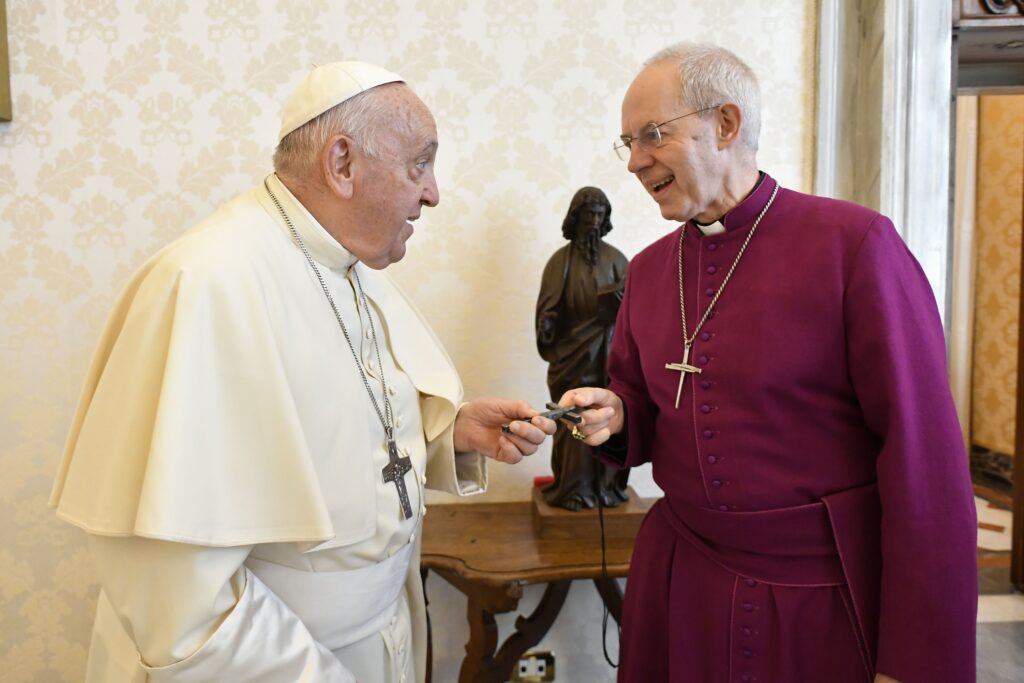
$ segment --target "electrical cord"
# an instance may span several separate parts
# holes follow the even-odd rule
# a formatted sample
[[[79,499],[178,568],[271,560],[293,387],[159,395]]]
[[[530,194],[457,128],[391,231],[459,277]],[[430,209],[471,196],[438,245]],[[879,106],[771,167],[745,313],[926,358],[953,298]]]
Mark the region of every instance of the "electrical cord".
[[[600,490],[600,480],[594,482],[594,487],[597,500],[600,527],[601,549],[602,578],[606,581],[610,579],[607,569],[606,556],[606,544],[604,518],[603,512],[604,508],[603,501]],[[602,624],[602,645],[604,657],[607,663],[613,668],[618,668],[619,664],[617,662],[613,662],[609,654],[607,644],[607,627],[609,615],[609,610],[607,605],[602,598],[603,611]],[[618,635],[621,643],[621,626],[617,624]]]

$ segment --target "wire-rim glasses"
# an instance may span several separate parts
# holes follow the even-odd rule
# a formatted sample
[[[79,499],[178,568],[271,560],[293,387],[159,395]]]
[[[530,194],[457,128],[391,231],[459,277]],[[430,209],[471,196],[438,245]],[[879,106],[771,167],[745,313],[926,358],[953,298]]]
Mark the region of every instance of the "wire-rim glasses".
[[[693,111],[659,123],[652,122],[645,125],[636,137],[625,135],[620,136],[619,140],[613,144],[613,149],[621,161],[629,161],[631,147],[635,143],[643,148],[650,149],[657,148],[663,144],[663,135],[659,127],[692,115],[715,109],[722,105],[715,105]]]

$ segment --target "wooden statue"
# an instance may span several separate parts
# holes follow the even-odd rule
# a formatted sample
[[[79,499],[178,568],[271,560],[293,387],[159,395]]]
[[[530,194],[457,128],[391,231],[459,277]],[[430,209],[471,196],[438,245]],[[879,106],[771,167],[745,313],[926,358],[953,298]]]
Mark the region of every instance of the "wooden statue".
[[[536,334],[539,353],[549,364],[547,380],[553,402],[557,401],[566,390],[581,386],[608,386],[607,359],[617,312],[622,299],[628,259],[619,251],[602,240],[612,228],[610,202],[599,188],[583,187],[575,193],[562,226],[562,234],[570,243],[553,253],[544,270],[536,313]],[[542,491],[547,503],[571,510],[596,507],[598,494],[604,506],[616,506],[625,501],[628,470],[619,471],[608,467],[592,456],[587,445],[573,438],[569,430],[560,428],[553,439],[552,466],[556,480]]]

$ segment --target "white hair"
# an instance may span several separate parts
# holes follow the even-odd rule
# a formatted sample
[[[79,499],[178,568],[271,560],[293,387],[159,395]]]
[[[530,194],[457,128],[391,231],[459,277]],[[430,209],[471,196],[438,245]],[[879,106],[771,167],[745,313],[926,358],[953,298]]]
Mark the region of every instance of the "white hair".
[[[681,103],[697,110],[714,107],[729,102],[737,104],[742,112],[742,126],[739,141],[752,153],[757,151],[760,128],[760,88],[756,77],[751,68],[731,51],[714,45],[680,42],[660,50],[644,63],[644,67],[669,61],[678,67],[681,89]],[[699,115],[706,118],[712,112],[705,112]]]
[[[394,87],[404,85],[398,82],[374,87],[338,104],[286,135],[279,143],[273,155],[274,170],[280,174],[298,178],[308,178],[315,171],[321,150],[331,137],[338,134],[344,134],[352,139],[358,148],[367,156],[378,159],[387,151],[387,137],[381,135],[385,131],[398,125],[408,125],[408,117],[405,112],[397,111]]]

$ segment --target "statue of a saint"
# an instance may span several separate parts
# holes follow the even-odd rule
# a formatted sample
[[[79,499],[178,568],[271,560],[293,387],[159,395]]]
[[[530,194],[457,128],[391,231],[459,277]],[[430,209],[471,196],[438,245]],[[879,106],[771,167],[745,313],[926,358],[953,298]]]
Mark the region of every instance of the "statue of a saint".
[[[536,313],[536,333],[539,353],[549,364],[547,382],[554,402],[566,391],[579,386],[606,387],[609,382],[606,366],[617,312],[622,299],[628,258],[602,239],[612,229],[610,202],[599,188],[583,187],[574,195],[562,226],[563,237],[571,241],[550,258],[544,270]],[[603,506],[616,506],[627,500],[626,489],[628,471],[609,468],[592,456],[587,445],[573,438],[569,430],[559,429],[553,439],[552,464],[555,481],[542,491],[548,504],[572,510],[596,507],[599,494]]]

